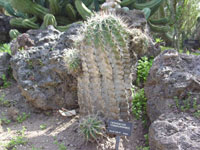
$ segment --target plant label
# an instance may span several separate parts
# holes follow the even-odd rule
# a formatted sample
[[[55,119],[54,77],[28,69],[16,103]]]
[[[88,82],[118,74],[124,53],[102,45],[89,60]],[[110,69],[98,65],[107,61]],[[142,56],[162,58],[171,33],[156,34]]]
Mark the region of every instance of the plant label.
[[[122,136],[131,136],[132,128],[132,123],[126,122],[115,120],[109,120],[108,123],[107,131],[110,133]]]
[[[198,46],[200,44],[199,40],[185,40],[184,43],[185,46]]]

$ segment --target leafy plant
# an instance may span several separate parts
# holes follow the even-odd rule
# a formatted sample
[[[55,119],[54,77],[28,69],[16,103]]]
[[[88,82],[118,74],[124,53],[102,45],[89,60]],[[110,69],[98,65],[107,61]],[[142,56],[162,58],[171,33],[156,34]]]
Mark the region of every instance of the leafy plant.
[[[21,123],[27,119],[30,115],[31,114],[27,114],[24,112],[23,111],[22,115],[18,115],[18,117],[16,119],[18,123]]]
[[[161,38],[157,38],[156,37],[155,42],[159,44],[160,43],[164,42]]]
[[[99,141],[97,140],[103,137],[103,134],[105,127],[102,121],[101,121],[95,116],[87,116],[85,119],[84,117],[80,123],[80,129],[84,136],[87,142],[90,141],[90,142]]]
[[[41,131],[42,130],[46,129],[47,126],[45,124],[41,124],[40,127]]]
[[[148,74],[153,62],[153,59],[149,59],[145,56],[143,57],[138,61],[137,70],[137,79],[136,81],[139,86],[140,81],[141,82],[144,83],[146,81]]]
[[[27,144],[28,141],[25,139],[25,133],[26,129],[23,125],[23,129],[20,131],[18,131],[18,136],[15,137],[10,140],[9,143],[8,142],[5,146],[6,150],[8,150],[13,149],[11,150],[16,149],[14,148],[18,145],[23,145]]]
[[[177,109],[184,112],[189,111],[191,110],[189,109],[193,109],[193,111],[192,111],[194,116],[198,118],[200,118],[200,103],[198,106],[198,102],[196,97],[193,97],[192,99],[190,92],[187,96],[187,98],[183,99],[179,99],[177,96],[175,97],[174,98],[176,106]]]
[[[149,150],[150,149],[149,146],[148,134],[146,134],[144,135],[145,141],[145,146],[138,146],[137,145],[136,150]]]
[[[7,79],[5,74],[3,74],[1,78],[3,81],[3,86],[1,87],[5,88],[9,87],[11,84]]]
[[[0,47],[0,52],[6,52],[11,55],[11,52],[10,45],[5,43],[6,44],[1,44]]]
[[[7,125],[11,123],[11,120],[7,118],[4,116],[1,118],[0,119],[0,126],[2,124],[6,124]]]
[[[132,91],[133,98],[132,105],[132,111],[134,115],[136,118],[136,119],[140,119],[145,117],[144,116],[146,115],[146,106],[147,98],[145,96],[144,89],[139,89],[141,90],[135,91],[133,88]]]
[[[55,142],[53,143],[57,145],[59,150],[67,150],[67,147],[63,144],[65,143],[60,143],[56,140],[57,141],[53,141]]]
[[[10,105],[11,105],[9,101],[5,99],[5,94],[2,94],[0,97],[0,106],[10,107]]]

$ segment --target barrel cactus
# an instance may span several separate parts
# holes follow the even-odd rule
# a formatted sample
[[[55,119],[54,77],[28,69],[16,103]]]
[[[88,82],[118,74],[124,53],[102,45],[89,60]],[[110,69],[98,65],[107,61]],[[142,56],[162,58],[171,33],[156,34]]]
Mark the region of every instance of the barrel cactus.
[[[93,15],[87,22],[85,22],[76,41],[76,48],[80,51],[80,55],[82,67],[82,73],[78,77],[78,94],[80,110],[80,114],[98,114],[103,116],[106,118],[119,119],[128,120],[129,114],[129,106],[128,102],[130,90],[130,86],[131,80],[129,77],[131,72],[131,55],[129,49],[129,45],[132,30],[117,16],[112,14],[102,13]]]

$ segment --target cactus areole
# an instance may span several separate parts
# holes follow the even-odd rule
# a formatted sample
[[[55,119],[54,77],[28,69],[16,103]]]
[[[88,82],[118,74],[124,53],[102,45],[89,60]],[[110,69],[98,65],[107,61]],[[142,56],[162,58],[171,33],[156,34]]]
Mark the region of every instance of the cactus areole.
[[[76,42],[76,48],[80,50],[80,55],[82,63],[82,74],[78,78],[78,98],[80,109],[80,113],[85,115],[90,114],[98,114],[108,119],[119,119],[128,120],[129,116],[129,106],[128,101],[130,89],[130,84],[131,82],[129,77],[131,72],[131,59],[129,49],[129,43],[130,39],[131,31],[127,25],[116,15],[103,13],[99,13],[92,16],[88,21],[84,23],[83,27],[80,31],[79,37]]]

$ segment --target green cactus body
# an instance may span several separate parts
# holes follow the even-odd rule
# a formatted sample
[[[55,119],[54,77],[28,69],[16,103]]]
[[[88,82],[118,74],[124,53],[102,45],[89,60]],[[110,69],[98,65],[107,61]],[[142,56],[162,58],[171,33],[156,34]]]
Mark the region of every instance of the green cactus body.
[[[152,0],[150,1],[149,1],[145,3],[135,3],[133,4],[133,8],[142,10],[142,9],[146,8],[150,8],[151,10],[151,15],[153,15],[158,9],[164,0]]]
[[[44,27],[48,27],[49,25],[53,25],[55,28],[57,25],[57,23],[55,18],[54,15],[50,14],[46,14],[44,17],[43,21],[43,25]]]
[[[86,7],[84,3],[80,0],[75,0],[75,5],[77,10],[84,20],[85,20],[92,15],[92,14],[91,10]]]
[[[59,0],[49,0],[49,2],[50,12],[55,15],[59,14],[61,9],[59,5]]]
[[[29,30],[29,28],[34,29],[39,29],[39,25],[33,22],[28,19],[24,19],[22,22],[22,24],[24,28],[28,28]]]
[[[76,11],[70,3],[69,2],[66,6],[66,12],[68,17],[72,20],[76,20]]]
[[[56,18],[57,24],[63,26],[73,23],[73,21],[66,17],[62,16],[56,16]]]
[[[14,8],[20,12],[31,14],[37,16],[42,19],[43,19],[43,18],[49,11],[48,9],[38,4],[33,2],[30,0],[11,0],[11,4]]]
[[[163,1],[164,0],[153,0],[149,1],[145,3],[135,3],[133,4],[134,8],[139,9],[141,10],[145,8],[149,8],[152,9],[152,8],[157,6],[161,4]]]
[[[84,4],[88,7],[89,6],[93,3],[93,0],[82,0]]]
[[[152,22],[151,24],[149,20],[148,23],[150,27],[150,29],[154,32],[162,33],[166,33],[170,31],[170,27],[168,26],[163,26],[153,25]]]
[[[24,19],[22,18],[12,18],[10,21],[10,25],[13,27],[20,27],[18,28],[24,27],[22,24],[22,23]]]
[[[56,29],[62,32],[66,31],[67,30],[71,27],[72,24],[67,24],[69,25],[61,26],[56,26]],[[74,22],[73,25],[74,23],[78,24],[82,24],[84,22],[80,21],[76,21],[78,22]]]
[[[83,29],[80,33],[80,40],[77,41],[77,49],[79,49],[81,57],[83,74],[78,77],[78,94],[80,110],[81,114],[99,114],[104,116],[107,118],[117,119],[121,118],[122,119],[127,120],[129,115],[128,96],[127,91],[130,90],[130,85],[131,81],[129,77],[131,68],[131,60],[129,51],[130,31],[127,25],[122,22],[119,17],[109,14],[103,14],[101,13],[91,17],[84,25]]]
[[[122,6],[128,6],[136,2],[136,0],[124,0],[119,4]]]
[[[152,24],[159,25],[167,25],[165,24],[169,23],[169,19],[167,18],[162,18],[158,19],[150,19],[150,21]]]
[[[9,31],[9,35],[11,39],[13,39],[17,38],[17,36],[21,34],[18,30],[14,29],[12,29]]]
[[[146,19],[148,19],[149,18],[151,13],[151,9],[149,8],[145,8],[142,10],[144,14]]]

